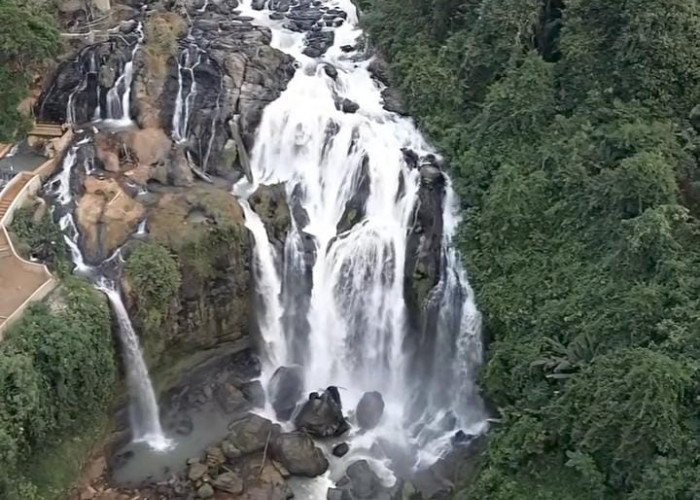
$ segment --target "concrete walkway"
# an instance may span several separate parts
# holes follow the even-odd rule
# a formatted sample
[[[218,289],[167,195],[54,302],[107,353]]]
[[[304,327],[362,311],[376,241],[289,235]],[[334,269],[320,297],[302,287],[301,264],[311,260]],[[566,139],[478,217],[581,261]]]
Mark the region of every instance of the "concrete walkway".
[[[70,139],[70,134],[65,136],[55,158],[47,161],[32,172],[23,172],[16,174],[0,193],[0,341],[8,326],[22,315],[25,308],[33,302],[41,300],[56,286],[57,282],[45,265],[27,261],[17,254],[5,226],[10,226],[15,211],[40,189],[43,178],[50,176],[55,168],[57,161]],[[39,127],[32,132],[51,138],[57,137],[60,127]],[[10,150],[6,145],[0,145],[0,160]]]

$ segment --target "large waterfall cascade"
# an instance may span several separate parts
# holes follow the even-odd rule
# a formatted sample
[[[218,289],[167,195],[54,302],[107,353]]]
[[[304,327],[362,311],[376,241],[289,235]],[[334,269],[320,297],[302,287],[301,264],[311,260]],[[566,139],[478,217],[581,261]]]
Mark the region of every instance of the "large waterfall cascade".
[[[281,97],[266,107],[250,159],[254,185],[242,179],[233,189],[243,203],[248,227],[254,235],[258,294],[262,301],[260,316],[261,333],[268,348],[266,378],[280,365],[303,364],[308,391],[335,385],[342,389],[343,405],[352,409],[365,391],[380,391],[388,405],[381,425],[372,431],[355,435],[351,449],[367,454],[372,443],[383,438],[411,452],[414,467],[429,464],[448,449],[456,429],[475,435],[486,430],[486,418],[481,400],[474,386],[475,370],[481,360],[480,319],[466,275],[452,242],[459,220],[457,203],[448,178],[444,200],[441,280],[430,295],[438,311],[435,324],[432,372],[415,376],[412,362],[423,354],[405,350],[409,326],[403,289],[407,239],[419,199],[420,173],[407,165],[401,149],[410,149],[422,157],[435,153],[409,119],[383,109],[380,86],[368,71],[369,60],[356,47],[362,35],[352,0],[323,2],[347,12],[347,21],[334,30],[334,43],[320,59],[305,56],[305,34],[286,30],[283,21],[270,20],[270,11],[253,9],[251,0],[242,0],[242,14],[272,29],[272,45],[297,59],[299,68]],[[299,202],[308,215],[308,226],[300,228],[293,222],[280,271],[278,250],[269,242],[262,222],[245,200],[258,186],[285,182],[290,206]],[[289,303],[283,281],[289,267],[304,268],[304,252],[298,242],[301,230],[313,237],[316,256],[308,315],[308,335],[301,335],[283,322],[284,305]],[[364,175],[369,175],[369,189],[362,220],[347,231],[337,228]],[[346,98],[360,106],[356,113],[345,113],[336,104]],[[335,68],[338,76],[328,76],[327,64]]]
[[[115,267],[114,263],[121,260],[120,249],[99,265],[93,266],[86,263],[79,245],[79,231],[74,218],[76,203],[74,196],[74,185],[80,175],[90,176],[93,172],[94,145],[92,131],[77,131],[81,138],[69,150],[63,160],[59,172],[48,182],[47,191],[54,199],[59,218],[59,225],[64,234],[64,238],[70,250],[76,273],[88,277],[108,298],[117,319],[119,337],[126,369],[127,381],[131,398],[129,410],[133,441],[144,442],[154,449],[163,450],[170,446],[170,442],[164,435],[159,418],[157,401],[140,345],[113,275]],[[107,110],[103,112],[100,108],[100,99],[96,99],[96,106],[92,115],[95,119],[90,126],[95,128],[116,127],[121,128],[133,126],[130,113],[131,90],[133,74],[133,58],[139,49],[143,34],[139,25],[137,32],[139,37],[131,53],[131,59],[124,64],[123,70],[106,96]],[[69,99],[67,114],[70,124],[76,115],[74,107],[74,97],[87,89],[86,83],[99,70],[93,52],[86,55],[88,60],[82,64],[87,70],[83,82],[74,90]],[[83,172],[77,171],[82,166]]]

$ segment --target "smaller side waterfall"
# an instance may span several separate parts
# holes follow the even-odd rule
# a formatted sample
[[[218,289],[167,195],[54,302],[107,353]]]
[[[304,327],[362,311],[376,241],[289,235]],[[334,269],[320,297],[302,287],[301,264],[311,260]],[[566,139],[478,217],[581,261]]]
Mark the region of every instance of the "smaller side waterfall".
[[[262,313],[259,315],[260,327],[262,331],[266,332],[264,337],[267,344],[264,354],[281,358],[279,359],[271,359],[269,365],[278,366],[286,357],[286,343],[281,325],[282,309],[279,296],[279,292],[281,288],[281,283],[276,270],[275,263],[274,249],[270,243],[263,223],[259,216],[251,209],[247,200],[241,198],[240,203],[245,215],[246,226],[254,236],[256,240],[254,262],[254,270]]]
[[[196,83],[194,71],[201,61],[201,54],[195,45],[190,45],[184,49],[177,59],[178,65],[178,92],[176,97],[175,110],[173,117],[172,130],[172,135],[176,142],[182,142],[186,140],[188,128],[190,111],[196,94]]]
[[[157,401],[137,335],[134,330],[127,311],[114,281],[106,277],[113,276],[115,269],[113,263],[120,255],[120,249],[98,266],[91,266],[86,263],[79,246],[79,231],[73,215],[76,203],[72,186],[77,183],[76,176],[91,174],[94,150],[91,136],[87,135],[74,144],[64,158],[60,170],[47,185],[48,193],[54,197],[59,226],[62,230],[78,274],[85,276],[93,282],[96,288],[107,295],[118,321],[119,338],[122,348],[131,400],[130,411],[130,419],[134,441],[144,442],[156,450],[165,450],[170,446],[170,442],[164,435],[160,423]],[[145,224],[139,228],[145,231]],[[83,169],[78,168],[82,162]]]
[[[119,335],[127,368],[127,381],[133,400],[130,409],[130,417],[134,441],[142,441],[147,443],[156,450],[165,450],[170,446],[170,442],[164,435],[160,424],[158,407],[154,390],[148,372],[138,338],[134,330],[128,314],[120,295],[113,283],[102,280],[98,283],[97,288],[106,294],[112,306],[118,321]]]

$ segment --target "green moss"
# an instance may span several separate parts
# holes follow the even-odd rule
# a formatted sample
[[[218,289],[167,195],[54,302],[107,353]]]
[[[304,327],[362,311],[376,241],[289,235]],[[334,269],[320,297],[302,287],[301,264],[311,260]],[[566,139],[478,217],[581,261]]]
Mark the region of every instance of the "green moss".
[[[155,243],[148,243],[137,247],[135,251],[130,255],[125,268],[126,274],[137,302],[137,308],[143,316],[144,321],[148,328],[152,329],[160,326],[168,313],[171,303],[178,291],[181,281],[181,277],[177,260],[173,256],[167,248]]]

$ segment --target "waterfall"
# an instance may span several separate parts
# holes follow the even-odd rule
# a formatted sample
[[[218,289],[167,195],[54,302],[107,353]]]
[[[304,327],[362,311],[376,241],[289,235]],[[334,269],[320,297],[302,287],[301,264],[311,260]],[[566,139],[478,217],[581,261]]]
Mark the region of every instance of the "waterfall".
[[[173,117],[172,130],[173,137],[176,142],[184,142],[187,138],[187,134],[191,107],[196,94],[196,83],[194,71],[201,61],[201,54],[196,46],[193,43],[185,48],[177,59],[178,67],[178,91],[176,97],[175,109]]]
[[[106,294],[112,306],[118,321],[119,336],[127,369],[127,383],[133,398],[130,407],[130,418],[134,440],[146,442],[153,448],[157,450],[166,450],[170,445],[169,439],[165,438],[160,424],[158,407],[155,394],[143,356],[140,344],[120,295],[113,284],[105,280],[101,280],[96,287]]]
[[[135,30],[136,37],[126,62],[120,59],[127,59],[119,50],[115,50],[115,43],[129,44],[123,37],[116,42],[109,41],[97,43],[86,47],[79,52],[74,63],[77,71],[81,78],[69,95],[66,110],[66,122],[73,124],[91,120],[95,122],[102,120],[109,120],[113,125],[122,126],[131,124],[131,90],[133,81],[134,61],[137,52],[141,47],[144,37],[142,25],[140,23]],[[111,88],[103,88],[100,82],[100,73],[108,65],[119,66],[113,69],[119,73]]]
[[[383,86],[371,78],[369,63],[354,47],[362,35],[352,0],[338,0],[327,4],[348,14],[344,24],[323,30],[334,32],[334,42],[321,58],[304,55],[309,36],[284,29],[284,23],[270,20],[270,11],[252,9],[251,0],[242,0],[241,13],[272,30],[272,45],[294,56],[300,65],[285,92],[265,109],[251,157],[251,168],[255,184],[249,187],[243,179],[233,190],[242,199],[258,185],[285,182],[290,206],[295,198],[308,214],[308,225],[289,232],[281,274],[275,264],[278,258],[259,219],[243,200],[246,222],[254,237],[257,286],[263,306],[260,310],[261,333],[270,350],[268,358],[277,365],[297,363],[302,358],[308,388],[314,389],[332,385],[343,387],[343,403],[351,409],[365,391],[379,390],[388,404],[382,426],[368,433],[421,452],[414,456],[417,465],[433,462],[447,449],[457,428],[474,435],[486,429],[486,415],[474,385],[475,371],[481,361],[480,318],[458,254],[453,245],[459,211],[449,179],[445,182],[440,280],[430,293],[428,309],[435,311],[435,331],[430,331],[432,352],[407,352],[408,313],[404,296],[404,264],[407,258],[407,243],[422,186],[418,167],[409,164],[401,151],[409,149],[422,159],[436,154],[409,119],[383,109],[381,93]],[[308,339],[299,340],[283,317],[290,302],[282,285],[290,267],[304,262],[303,246],[298,243],[300,228],[316,242],[308,310]],[[346,227],[341,223],[348,207],[356,208],[360,199],[360,221]],[[340,104],[346,98],[360,106],[356,113],[342,112]],[[412,363],[420,357],[428,372],[420,375]],[[332,65],[338,74],[330,77],[325,65]]]
[[[159,419],[157,401],[139,343],[126,309],[114,281],[106,276],[114,271],[111,263],[120,256],[120,249],[98,266],[87,265],[79,246],[79,232],[74,217],[76,203],[73,194],[74,177],[80,174],[91,175],[94,150],[92,137],[87,135],[72,146],[64,158],[59,171],[47,184],[47,192],[54,197],[56,211],[59,217],[59,224],[71,253],[72,260],[76,267],[75,272],[88,278],[93,282],[96,288],[107,295],[118,322],[118,332],[126,367],[127,381],[131,397],[130,410],[130,419],[134,441],[145,442],[155,450],[164,450],[170,446],[169,440],[164,436]],[[83,166],[83,172],[76,169],[81,162]],[[139,228],[145,231],[145,224]]]

